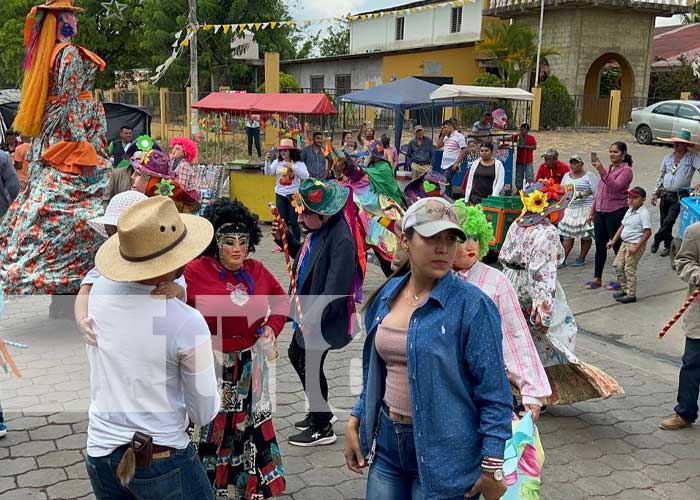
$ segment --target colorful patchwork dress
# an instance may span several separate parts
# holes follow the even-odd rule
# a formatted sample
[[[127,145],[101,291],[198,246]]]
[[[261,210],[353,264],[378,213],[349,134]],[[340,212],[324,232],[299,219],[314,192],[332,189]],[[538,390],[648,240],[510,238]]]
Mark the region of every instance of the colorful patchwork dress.
[[[560,241],[558,229],[547,220],[524,228],[515,222],[510,226],[498,258],[504,266],[504,273],[515,289],[522,309],[529,320],[530,330],[552,389],[552,396],[546,400],[547,404],[568,404],[595,398],[604,398],[623,393],[621,386],[610,376],[593,366],[579,360],[574,354],[577,326],[557,277],[557,264],[563,262],[564,251]],[[543,333],[534,325],[536,313],[540,315],[542,324],[548,328],[548,333]]]
[[[111,169],[107,154],[106,121],[102,105],[93,99],[92,92],[97,71],[104,69],[105,63],[98,56],[83,48],[70,44],[58,44],[54,50],[49,83],[49,95],[44,112],[44,118],[41,136],[34,139],[27,157],[30,162],[27,185],[14,201],[0,225],[0,279],[7,295],[42,294],[77,294],[82,279],[93,266],[95,253],[103,240],[87,225],[87,220],[101,215],[103,211],[102,199]]]

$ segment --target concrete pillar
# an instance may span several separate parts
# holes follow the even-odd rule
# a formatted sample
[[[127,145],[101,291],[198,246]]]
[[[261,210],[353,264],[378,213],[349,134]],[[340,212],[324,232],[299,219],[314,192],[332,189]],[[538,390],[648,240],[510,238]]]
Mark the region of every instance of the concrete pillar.
[[[191,138],[192,136],[193,125],[192,120],[192,88],[188,86],[186,89],[186,128],[185,132],[187,137]]]
[[[683,100],[690,100],[691,98],[691,93],[689,92],[681,92],[680,95],[680,99]]]
[[[94,93],[95,97],[95,101],[100,102],[104,101],[103,100],[103,91],[100,89],[95,89]]]
[[[531,115],[530,122],[530,126],[532,131],[538,131],[540,126],[540,117],[542,94],[542,90],[539,86],[531,89],[531,91],[534,95],[534,99],[532,103]]]
[[[108,101],[113,103],[117,102],[117,93],[115,89],[110,89],[108,92]]]
[[[613,131],[618,129],[620,121],[621,101],[621,90],[611,90],[610,100],[609,123],[609,129]]]
[[[231,90],[229,86],[220,86],[218,90],[218,91],[222,93],[229,92]]]
[[[142,86],[138,86],[137,89],[137,103],[139,107],[145,107],[145,94],[144,90]]]
[[[280,55],[276,52],[265,52],[265,93],[280,93]]]
[[[371,126],[374,127],[374,122],[376,119],[376,108],[372,107],[366,107],[366,120],[372,124]],[[365,84],[365,88],[368,89],[374,88],[376,86],[376,82],[373,80],[368,80]]]
[[[160,109],[161,131],[161,140],[166,143],[168,139],[168,110],[167,101],[169,88],[160,88],[160,97],[159,101]]]

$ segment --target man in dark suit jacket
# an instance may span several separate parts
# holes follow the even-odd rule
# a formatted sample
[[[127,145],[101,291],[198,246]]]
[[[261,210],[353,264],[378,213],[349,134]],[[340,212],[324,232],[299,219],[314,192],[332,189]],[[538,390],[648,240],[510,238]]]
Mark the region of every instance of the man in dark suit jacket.
[[[290,360],[301,381],[309,401],[309,412],[303,420],[294,424],[302,432],[290,438],[290,444],[298,446],[314,446],[334,443],[337,439],[332,425],[337,419],[333,414],[328,403],[328,383],[322,368],[329,350],[341,349],[348,344],[359,327],[355,313],[355,291],[362,278],[358,261],[358,248],[353,235],[343,213],[349,196],[349,189],[334,182],[325,183],[314,179],[307,179],[302,182],[297,200],[300,226],[307,235],[303,242],[294,239],[289,230],[287,236],[290,253],[295,258],[294,269],[303,316],[300,321],[293,302],[291,315],[295,318],[293,338],[288,351]],[[272,231],[280,245],[276,225]]]

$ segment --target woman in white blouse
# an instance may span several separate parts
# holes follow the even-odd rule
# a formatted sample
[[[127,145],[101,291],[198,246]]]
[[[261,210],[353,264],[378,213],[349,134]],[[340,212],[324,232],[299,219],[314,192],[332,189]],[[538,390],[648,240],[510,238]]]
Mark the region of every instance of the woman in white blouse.
[[[474,205],[481,203],[481,201],[491,195],[500,195],[503,189],[505,180],[505,170],[501,161],[493,157],[494,144],[490,142],[483,142],[480,146],[479,151],[480,157],[471,164],[467,174],[467,181],[464,198],[469,204]]]

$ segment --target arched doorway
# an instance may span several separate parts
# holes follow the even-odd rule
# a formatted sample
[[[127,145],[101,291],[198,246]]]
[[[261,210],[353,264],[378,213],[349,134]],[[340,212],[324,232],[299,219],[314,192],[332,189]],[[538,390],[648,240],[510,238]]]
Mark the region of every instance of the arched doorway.
[[[610,105],[610,94],[612,90],[620,90],[623,99],[621,113],[621,117],[628,115],[629,111],[625,110],[625,106],[631,107],[631,101],[634,85],[634,77],[631,67],[624,57],[615,53],[606,53],[595,60],[591,65],[586,76],[584,91],[583,114],[582,124],[589,126],[604,127],[608,125]]]

